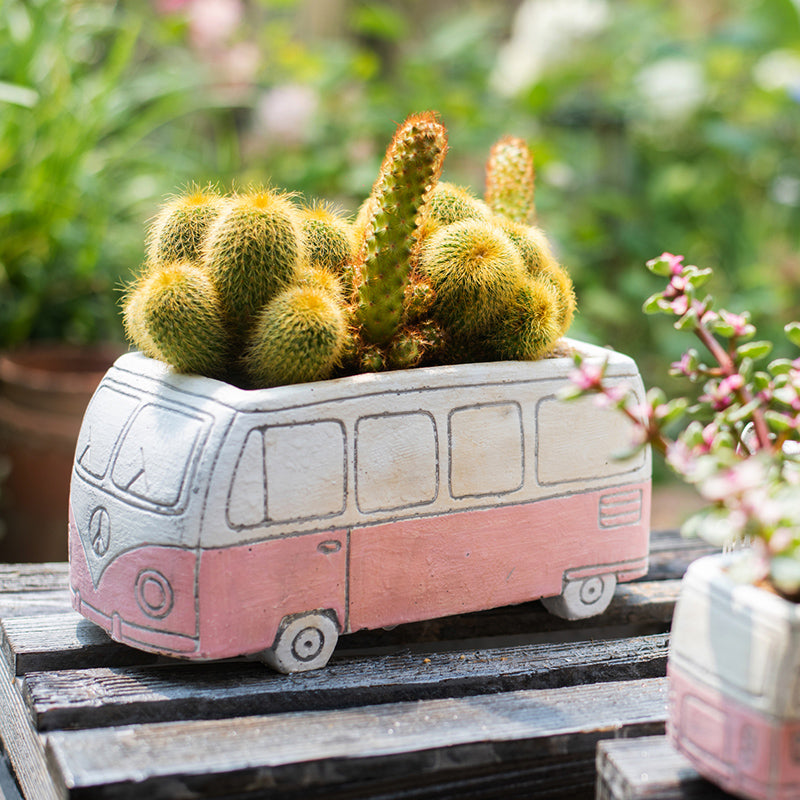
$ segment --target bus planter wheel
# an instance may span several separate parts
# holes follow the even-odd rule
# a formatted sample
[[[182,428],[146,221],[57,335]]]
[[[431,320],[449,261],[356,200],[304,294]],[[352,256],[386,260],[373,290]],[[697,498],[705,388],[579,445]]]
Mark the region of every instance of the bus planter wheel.
[[[602,614],[608,607],[613,597],[617,582],[615,574],[606,574],[590,576],[585,578],[565,578],[564,585],[561,595],[553,597],[542,598],[542,602],[548,612],[563,619],[570,620],[584,619]]]
[[[280,626],[273,645],[259,654],[259,659],[275,670],[285,674],[314,670],[326,666],[338,640],[338,627],[332,615],[323,611],[314,611],[285,617]]]

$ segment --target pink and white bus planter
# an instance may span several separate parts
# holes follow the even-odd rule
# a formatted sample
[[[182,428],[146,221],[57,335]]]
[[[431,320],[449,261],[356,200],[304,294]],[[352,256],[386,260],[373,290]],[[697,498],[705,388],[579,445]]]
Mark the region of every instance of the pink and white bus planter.
[[[542,599],[551,612],[571,619],[604,612],[618,583],[647,573],[651,464],[648,450],[624,462],[613,457],[631,438],[627,421],[614,410],[601,408],[590,399],[564,404],[557,396],[574,364],[569,354],[537,361],[469,364],[370,374],[248,392],[212,379],[180,374],[135,352],[121,357],[106,375],[87,410],[76,451],[70,502],[70,577],[74,607],[117,640],[150,652],[198,660],[250,655],[285,673],[324,667],[340,634]],[[636,364],[625,356],[565,338],[564,347],[578,349],[591,364],[608,360],[607,379],[643,390]]]
[[[674,746],[686,756],[703,776],[734,794],[759,800],[796,800],[800,795],[800,606],[762,588],[733,581],[727,572],[733,556],[708,556],[691,565],[685,577],[673,621],[668,668],[670,680],[670,705],[667,731]]]

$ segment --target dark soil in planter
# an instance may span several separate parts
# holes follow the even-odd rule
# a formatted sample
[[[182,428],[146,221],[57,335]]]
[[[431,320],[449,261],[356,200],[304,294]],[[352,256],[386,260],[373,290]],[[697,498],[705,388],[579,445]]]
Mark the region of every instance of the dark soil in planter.
[[[67,556],[67,530],[69,485],[76,442],[83,414],[94,391],[105,372],[123,349],[112,346],[78,348],[62,344],[38,344],[0,355],[0,484],[0,561],[11,562],[66,560]]]

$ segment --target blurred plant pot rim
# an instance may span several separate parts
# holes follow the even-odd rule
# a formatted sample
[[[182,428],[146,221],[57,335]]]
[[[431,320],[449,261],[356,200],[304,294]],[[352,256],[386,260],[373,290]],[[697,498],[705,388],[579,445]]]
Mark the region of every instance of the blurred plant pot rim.
[[[109,367],[126,348],[115,344],[78,345],[44,341],[31,343],[16,349],[0,352],[0,531],[0,561],[53,561],[66,559],[66,526],[70,480],[75,449],[83,415],[94,391]]]

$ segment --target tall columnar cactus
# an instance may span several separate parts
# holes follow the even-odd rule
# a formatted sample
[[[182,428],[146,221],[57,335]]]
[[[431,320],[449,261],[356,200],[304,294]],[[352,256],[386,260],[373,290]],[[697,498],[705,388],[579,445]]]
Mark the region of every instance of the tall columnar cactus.
[[[301,229],[302,225],[299,211],[287,195],[265,190],[235,197],[227,203],[225,210],[209,229],[203,248],[203,265],[217,289],[230,325],[238,337],[244,336],[261,308],[271,299],[294,282],[305,259]]]
[[[151,270],[141,279],[128,298],[125,308],[125,324],[129,333],[148,355],[157,355],[182,372],[192,372],[219,378],[223,374],[228,354],[228,334],[216,290],[206,273],[198,266],[189,262],[174,262]]]
[[[432,308],[433,315],[446,329],[458,338],[479,337],[500,316],[526,279],[525,269],[519,253],[500,228],[487,221],[472,219],[466,219],[441,228],[426,239],[420,251],[419,266],[421,273],[427,277],[436,296]]]
[[[196,189],[186,195],[175,197],[163,205],[151,222],[146,238],[146,253],[148,265],[153,266],[181,261],[192,261],[199,260],[201,247],[209,226],[219,215],[226,201],[211,186],[204,189]]]
[[[349,222],[334,212],[331,206],[324,204],[316,204],[310,207],[301,209],[301,227],[308,261],[313,267],[327,270],[338,276],[342,275],[346,267],[354,259],[355,241],[353,227]]]
[[[486,186],[485,199],[492,210],[518,223],[531,223],[534,213],[534,172],[533,157],[525,141],[517,137],[505,136],[492,146],[486,167]]]
[[[347,344],[348,331],[343,308],[336,298],[318,287],[297,285],[285,290],[272,299],[258,315],[242,360],[246,374],[254,386],[263,387],[327,379],[341,359]]]
[[[417,246],[416,232],[419,212],[428,193],[439,177],[447,147],[446,132],[433,113],[423,113],[408,118],[397,130],[388,149],[367,208],[368,220],[365,226],[363,244],[356,268],[359,281],[356,314],[364,340],[380,346],[389,342],[398,329],[402,314],[405,289],[409,279]]]

